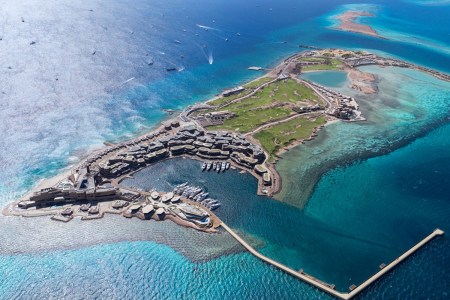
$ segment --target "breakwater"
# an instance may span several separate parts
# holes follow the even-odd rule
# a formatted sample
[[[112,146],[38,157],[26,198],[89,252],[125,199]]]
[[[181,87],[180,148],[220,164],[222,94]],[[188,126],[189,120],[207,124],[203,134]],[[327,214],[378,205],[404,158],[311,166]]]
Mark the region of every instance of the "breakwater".
[[[305,282],[314,286],[340,299],[351,299],[385,274],[391,270],[415,252],[436,237],[444,234],[444,230],[436,229],[429,235],[403,254],[389,264],[387,265],[383,264],[379,265],[381,270],[369,278],[360,285],[356,286],[352,285],[349,293],[343,293],[335,290],[334,285],[326,283],[314,277],[303,272],[304,270],[296,271],[258,252],[222,221],[221,226],[229,233],[245,248],[252,254],[258,258],[271,265],[276,267],[289,274],[300,279]]]

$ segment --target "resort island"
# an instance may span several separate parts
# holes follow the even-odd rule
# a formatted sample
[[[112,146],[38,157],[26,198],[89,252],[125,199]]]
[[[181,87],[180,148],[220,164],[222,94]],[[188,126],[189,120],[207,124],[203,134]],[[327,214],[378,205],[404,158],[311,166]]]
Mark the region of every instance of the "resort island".
[[[254,255],[267,262],[338,297],[348,299],[364,287],[352,287],[353,295],[334,292],[334,287],[300,271],[294,271],[261,255],[238,236],[212,212],[221,206],[220,199],[211,199],[203,187],[190,186],[189,182],[176,186],[173,191],[143,190],[121,184],[124,179],[132,177],[134,173],[154,164],[176,157],[182,157],[199,161],[199,169],[205,172],[225,172],[230,168],[250,173],[258,180],[257,194],[271,196],[280,191],[282,180],[275,167],[280,154],[294,146],[312,140],[327,123],[338,121],[350,122],[364,121],[356,99],[342,94],[322,85],[300,78],[301,73],[320,70],[342,70],[348,72],[350,87],[363,93],[377,93],[376,79],[373,75],[361,72],[356,68],[365,65],[393,66],[414,69],[428,73],[442,80],[450,81],[449,75],[402,61],[383,57],[363,51],[353,51],[337,49],[320,49],[314,48],[291,56],[259,78],[241,86],[227,90],[209,101],[189,106],[178,115],[165,121],[153,131],[124,143],[112,144],[91,154],[71,170],[57,177],[43,182],[31,192],[4,208],[3,215],[28,217],[49,216],[54,220],[66,222],[78,217],[84,220],[97,219],[109,213],[129,218],[135,217],[144,220],[170,220],[184,226],[211,233],[219,232],[219,227],[224,228]],[[263,69],[258,67],[250,67],[251,71]],[[439,231],[432,236],[443,234]]]

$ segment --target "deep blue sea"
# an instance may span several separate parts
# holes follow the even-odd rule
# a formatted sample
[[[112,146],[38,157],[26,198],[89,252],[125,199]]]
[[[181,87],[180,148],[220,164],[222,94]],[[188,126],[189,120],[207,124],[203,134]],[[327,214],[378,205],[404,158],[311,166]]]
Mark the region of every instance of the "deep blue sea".
[[[182,109],[188,105],[205,100],[222,90],[260,76],[246,69],[250,66],[270,67],[299,50],[298,44],[365,49],[450,73],[450,3],[446,1],[347,1],[343,0],[271,1],[142,0],[82,1],[1,0],[0,10],[0,205],[4,206],[44,179],[60,173],[106,142],[126,140],[150,129],[169,116],[162,109]],[[353,283],[358,284],[375,272],[381,262],[389,262],[438,227],[450,232],[450,124],[450,84],[411,70],[364,67],[363,71],[375,74],[380,93],[376,95],[359,95],[345,83],[335,84],[335,88],[358,99],[367,121],[362,123],[337,123],[326,127],[313,142],[297,147],[284,154],[278,165],[283,178],[283,191],[273,199],[255,196],[256,182],[250,175],[231,171],[221,175],[201,173],[197,162],[171,160],[136,175],[132,184],[167,189],[180,182],[189,181],[203,186],[224,204],[216,213],[267,255],[346,290]],[[99,221],[58,223],[45,218],[29,219],[0,216],[0,299],[150,299],[310,299],[329,299],[327,295],[261,262],[246,252],[227,234],[207,235],[166,222],[144,222],[111,216]],[[361,294],[359,299],[448,299],[450,291],[450,244],[448,236],[435,240]],[[387,39],[381,39],[333,30],[334,16],[347,9],[363,9],[377,16],[359,20],[371,26]],[[177,68],[176,72],[166,72],[167,67]],[[337,81],[327,78],[331,86]]]

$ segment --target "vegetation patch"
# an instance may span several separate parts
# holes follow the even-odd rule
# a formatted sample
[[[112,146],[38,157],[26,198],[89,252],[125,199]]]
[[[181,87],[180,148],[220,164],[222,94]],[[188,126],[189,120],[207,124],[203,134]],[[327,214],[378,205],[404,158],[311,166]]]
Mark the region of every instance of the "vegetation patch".
[[[218,98],[214,100],[208,102],[208,104],[213,105],[222,105],[232,101],[241,97],[243,97],[253,92],[256,88],[265,83],[272,81],[275,78],[267,77],[263,77],[248,83],[243,86],[246,89],[240,93],[236,94],[226,97],[221,96]]]
[[[304,71],[324,70],[341,70],[343,66],[341,62],[337,59],[325,58],[322,59],[318,58],[318,59],[323,61],[323,63],[316,65],[312,65],[302,66],[301,70]],[[312,58],[308,58],[306,59],[310,59]],[[312,60],[308,60],[306,61],[310,61]]]
[[[256,133],[254,136],[261,144],[264,149],[269,153],[271,161],[275,158],[275,154],[282,148],[287,146],[293,142],[296,141],[309,138],[313,132],[314,129],[326,123],[326,120],[324,116],[318,116],[316,117],[300,117],[271,127]]]
[[[254,95],[236,102],[221,107],[220,110],[226,110],[234,113],[235,117],[224,120],[224,124],[209,126],[209,129],[214,130],[222,129],[233,131],[238,131],[242,133],[247,133],[264,124],[284,119],[289,116],[295,114],[295,109],[300,106],[320,104],[318,97],[310,88],[292,79],[288,79],[272,83],[260,90]],[[202,113],[210,112],[215,110],[204,110]],[[262,84],[261,82],[257,83],[253,84]]]

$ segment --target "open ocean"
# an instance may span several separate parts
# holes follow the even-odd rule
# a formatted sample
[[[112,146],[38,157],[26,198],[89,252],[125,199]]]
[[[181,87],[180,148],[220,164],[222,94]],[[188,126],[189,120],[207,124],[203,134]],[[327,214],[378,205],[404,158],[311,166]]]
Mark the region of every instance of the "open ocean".
[[[0,207],[4,206],[29,190],[41,180],[55,175],[75,164],[92,150],[102,147],[103,143],[125,140],[149,130],[168,116],[163,109],[180,110],[191,104],[208,99],[224,89],[257,77],[260,73],[248,71],[249,66],[270,67],[299,50],[299,44],[360,49],[365,49],[450,73],[450,3],[446,1],[387,0],[383,1],[305,0],[258,1],[154,0],[71,1],[1,0],[0,10]],[[364,71],[376,74],[380,91],[378,95],[362,96],[349,89],[341,75],[315,76],[319,80],[357,98],[367,122],[333,124],[320,131],[317,139],[287,152],[277,166],[283,178],[283,191],[273,199],[256,196],[256,180],[251,175],[230,171],[223,174],[201,173],[198,161],[175,159],[153,166],[137,174],[128,184],[168,190],[178,183],[186,181],[204,186],[223,204],[216,213],[265,254],[297,269],[302,269],[344,291],[353,283],[358,284],[377,271],[379,263],[391,261],[438,227],[450,233],[450,84],[416,71],[394,68],[364,67]],[[210,235],[181,227],[169,222],[145,222],[112,216],[97,221],[58,223],[46,218],[20,218],[0,216],[0,299],[331,299],[328,295],[260,261],[245,251],[228,234]],[[450,242],[448,234],[433,241],[359,295],[357,299],[450,299]],[[372,11],[377,17],[360,19],[384,36],[386,40],[333,30],[333,16],[352,8]],[[175,67],[180,72],[167,72],[166,67]]]

